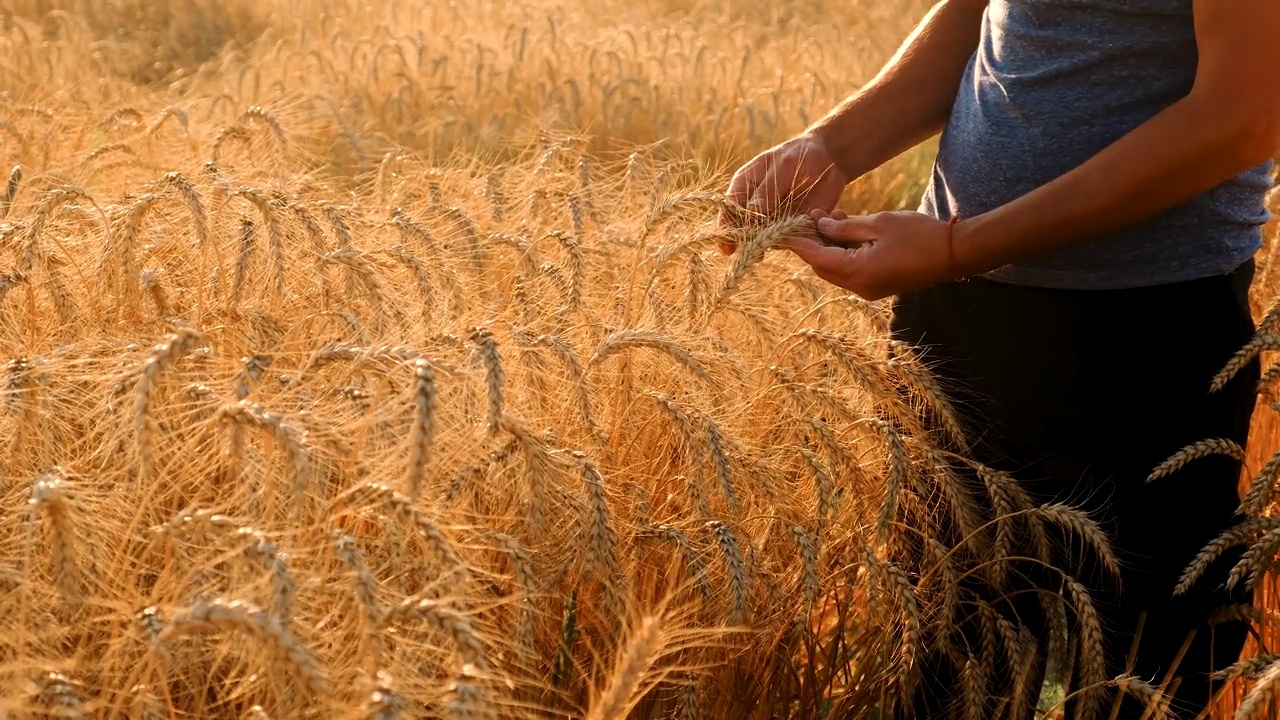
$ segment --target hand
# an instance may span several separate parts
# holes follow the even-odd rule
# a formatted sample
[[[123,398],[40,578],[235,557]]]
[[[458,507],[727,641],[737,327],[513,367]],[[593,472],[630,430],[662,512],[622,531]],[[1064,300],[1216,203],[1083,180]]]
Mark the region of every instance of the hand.
[[[789,239],[784,245],[809,265],[820,278],[872,301],[954,279],[960,273],[952,266],[948,247],[950,231],[946,222],[916,212],[890,212],[850,218],[841,213],[821,217],[816,211],[818,237],[807,236]]]
[[[750,214],[770,216],[783,207],[795,212],[820,211],[825,214],[832,211],[850,180],[837,166],[824,144],[816,135],[803,134],[759,154],[737,171],[731,180],[726,196],[727,201],[743,208]],[[732,227],[741,223],[727,208],[720,213],[721,227]],[[731,244],[722,243],[719,248],[726,254],[732,254],[736,248]]]

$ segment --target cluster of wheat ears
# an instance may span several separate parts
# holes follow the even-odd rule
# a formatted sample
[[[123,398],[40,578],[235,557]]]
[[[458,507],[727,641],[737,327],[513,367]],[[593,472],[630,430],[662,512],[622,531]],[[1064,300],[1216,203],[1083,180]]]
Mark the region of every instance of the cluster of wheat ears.
[[[1035,506],[1013,478],[965,458],[966,428],[920,357],[887,337],[887,308],[826,287],[771,246],[807,227],[807,218],[742,218],[739,230],[718,227],[720,174],[648,146],[603,152],[591,137],[548,131],[487,154],[416,152],[384,137],[379,153],[293,96],[265,106],[198,94],[235,52],[196,73],[187,102],[113,65],[106,41],[91,82],[43,97],[20,85],[0,101],[0,150],[12,168],[0,193],[0,359],[4,364],[0,512],[0,717],[838,717],[891,716],[920,679],[920,657],[939,654],[956,667],[968,718],[998,717],[1042,688],[995,674],[999,666],[1025,673],[1038,638],[996,605],[1018,556],[1060,569],[1060,585],[1039,599],[1059,624],[1048,649],[1055,680],[1080,679],[1087,711],[1106,715],[1101,693],[1114,686],[1163,712],[1163,687],[1104,673],[1094,602],[1051,536],[1115,569],[1106,538],[1092,519],[1065,505]],[[42,14],[6,19],[4,47],[31,75],[57,82],[95,19],[41,7]],[[1255,582],[1280,548],[1280,520],[1267,513],[1280,455],[1261,471],[1243,505],[1249,517],[1188,569],[1187,582],[1229,544],[1252,544],[1232,582]],[[1260,712],[1280,688],[1280,664],[1265,654],[1225,672],[1258,680],[1243,711]],[[1244,454],[1236,445],[1208,439],[1171,459],[1156,476],[1210,453]],[[298,54],[340,86],[337,53]],[[1245,354],[1280,349],[1271,315]],[[382,105],[383,129],[416,127]],[[409,73],[406,40],[386,35]],[[391,56],[367,42],[361,63]],[[741,247],[731,259],[714,251],[726,239]],[[348,169],[337,146],[361,148]]]

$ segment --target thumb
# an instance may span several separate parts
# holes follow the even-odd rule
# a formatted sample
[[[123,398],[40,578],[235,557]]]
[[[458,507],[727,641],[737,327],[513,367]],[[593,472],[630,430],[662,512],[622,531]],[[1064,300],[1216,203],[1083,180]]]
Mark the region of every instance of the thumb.
[[[829,217],[819,219],[816,224],[819,235],[828,240],[840,244],[859,244],[875,240],[878,236],[873,226],[874,222],[867,216],[860,217],[847,217],[843,219],[837,219]]]

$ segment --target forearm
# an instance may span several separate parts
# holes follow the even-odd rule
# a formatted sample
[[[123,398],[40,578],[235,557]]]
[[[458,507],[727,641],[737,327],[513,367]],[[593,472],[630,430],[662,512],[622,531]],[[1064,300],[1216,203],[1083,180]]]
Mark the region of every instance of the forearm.
[[[809,131],[821,138],[840,170],[851,179],[857,178],[938,133],[948,118],[967,64],[978,46],[985,3],[973,0],[944,0],[933,8],[890,61],[872,81],[811,127]]]
[[[958,267],[967,274],[979,274],[1044,251],[1108,235],[1183,203],[1277,154],[1275,125],[1267,119],[1272,114],[1266,107],[1247,107],[1239,95],[1191,93],[1074,170],[1020,198],[984,214],[960,222],[955,229],[954,244]]]

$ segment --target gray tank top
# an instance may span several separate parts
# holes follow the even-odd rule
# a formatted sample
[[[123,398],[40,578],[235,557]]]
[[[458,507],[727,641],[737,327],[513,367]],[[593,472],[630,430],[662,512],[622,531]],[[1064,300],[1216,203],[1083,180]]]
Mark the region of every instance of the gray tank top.
[[[1198,66],[1191,0],[991,0],[984,19],[980,46],[969,64],[941,141],[932,177],[920,210],[939,218],[978,215],[1017,198],[1076,167],[1189,92]],[[1261,226],[1268,218],[1263,197],[1272,185],[1272,162],[1253,168],[1182,205],[1114,235],[1048,252],[988,273],[989,279],[1018,284],[1067,289],[1104,289],[1158,285],[1227,273],[1252,257],[1261,244]]]

